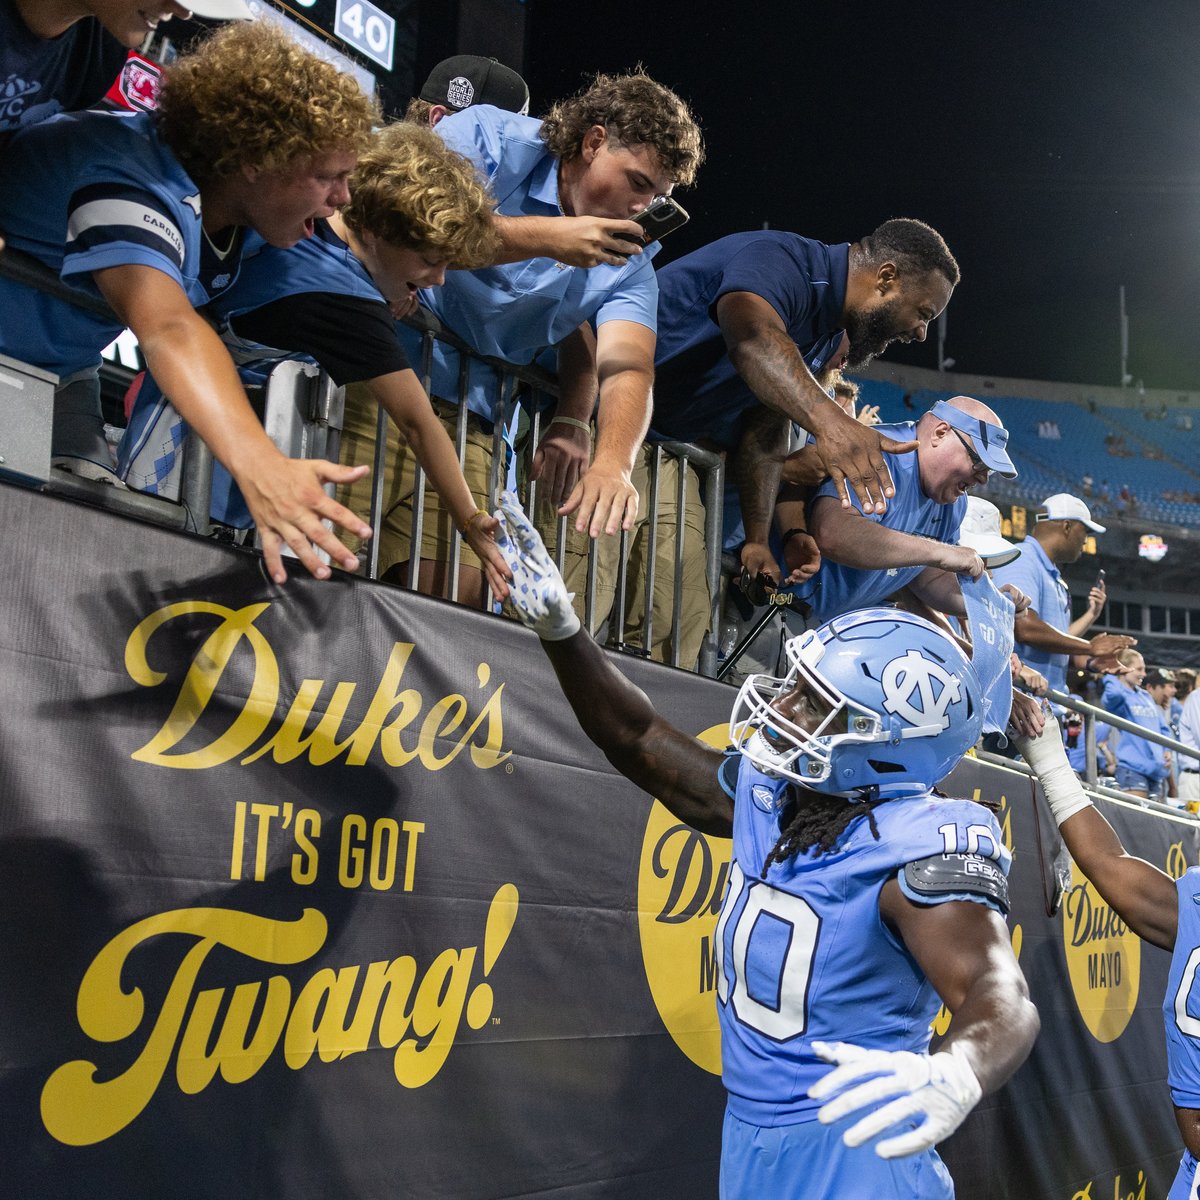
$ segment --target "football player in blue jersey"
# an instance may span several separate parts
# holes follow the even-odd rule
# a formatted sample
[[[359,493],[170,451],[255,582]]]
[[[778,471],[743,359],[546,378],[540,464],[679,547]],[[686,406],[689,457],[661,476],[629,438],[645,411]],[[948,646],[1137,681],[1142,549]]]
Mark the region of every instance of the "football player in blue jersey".
[[[932,790],[980,735],[985,686],[958,646],[929,622],[893,608],[848,613],[787,642],[788,674],[782,679],[751,675],[738,693],[731,719],[732,751],[724,755],[668,724],[582,629],[556,568],[513,497],[500,501],[508,533],[500,540],[513,570],[512,598],[525,623],[537,632],[581,726],[619,772],[658,798],[680,820],[705,833],[734,838],[730,878],[715,934],[723,1077],[728,1093],[721,1162],[721,1195],[725,1200],[799,1197],[950,1198],[954,1187],[933,1147],[958,1127],[983,1094],[999,1087],[1026,1058],[1039,1025],[1004,922],[1010,854],[992,812],[973,802],[936,796]],[[931,1054],[931,1024],[942,1002],[954,1014],[950,1032]],[[1019,721],[1030,734],[1040,723]]]
[[[1167,1200],[1189,1200],[1197,1195],[1197,1161],[1200,1157],[1200,1015],[1200,990],[1197,986],[1197,969],[1200,964],[1200,868],[1191,867],[1177,881],[1147,861],[1130,855],[1107,820],[1093,805],[1071,767],[1057,722],[1050,718],[1039,737],[1017,737],[1016,747],[1038,776],[1064,843],[1078,866],[1109,906],[1139,937],[1172,953],[1163,1008],[1166,1035],[1168,1083],[1185,1149]]]
[[[348,201],[347,178],[370,135],[375,109],[355,80],[305,50],[268,22],[226,26],[166,70],[157,113],[66,113],[17,133],[5,149],[0,179],[0,224],[11,248],[33,255],[70,285],[107,304],[114,315],[108,318],[8,279],[0,279],[0,352],[60,376],[51,453],[99,468],[112,467],[99,416],[97,372],[102,349],[126,327],[135,332],[149,368],[181,414],[235,478],[258,526],[271,578],[285,580],[280,549],[286,542],[309,570],[322,579],[330,572],[313,551],[313,542],[349,570],[358,566],[355,556],[321,523],[326,517],[365,537],[370,528],[324,493],[323,483],[351,481],[364,472],[317,460],[288,460],[272,444],[250,406],[227,350],[195,308],[211,300],[235,279],[247,230],[274,246],[290,246],[314,233],[315,222]]]

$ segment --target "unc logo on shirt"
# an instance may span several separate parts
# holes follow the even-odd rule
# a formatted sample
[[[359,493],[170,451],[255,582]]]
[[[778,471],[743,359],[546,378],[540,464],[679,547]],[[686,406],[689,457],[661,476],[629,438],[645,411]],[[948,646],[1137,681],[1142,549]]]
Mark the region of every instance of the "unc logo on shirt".
[[[886,711],[899,716],[914,726],[938,724],[944,729],[949,727],[948,709],[960,699],[961,692],[959,680],[942,666],[915,650],[909,650],[905,655],[892,659],[884,668],[881,683],[884,694],[883,706]]]

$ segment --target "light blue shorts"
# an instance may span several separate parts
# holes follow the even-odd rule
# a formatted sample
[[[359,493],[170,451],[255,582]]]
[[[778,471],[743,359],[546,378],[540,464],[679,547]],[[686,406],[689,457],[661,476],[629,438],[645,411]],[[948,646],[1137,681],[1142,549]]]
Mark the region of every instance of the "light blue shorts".
[[[829,1127],[814,1120],[785,1126],[762,1127],[742,1121],[727,1110],[724,1120],[720,1172],[720,1200],[810,1200],[817,1197],[835,1197],[839,1200],[954,1200],[954,1186],[943,1163],[933,1150],[893,1160],[879,1158],[872,1143],[849,1149],[840,1138],[845,1129],[863,1114],[857,1113]]]
[[[1196,1170],[1197,1161],[1189,1152],[1185,1150],[1176,1175],[1166,1200],[1196,1200],[1198,1183]]]

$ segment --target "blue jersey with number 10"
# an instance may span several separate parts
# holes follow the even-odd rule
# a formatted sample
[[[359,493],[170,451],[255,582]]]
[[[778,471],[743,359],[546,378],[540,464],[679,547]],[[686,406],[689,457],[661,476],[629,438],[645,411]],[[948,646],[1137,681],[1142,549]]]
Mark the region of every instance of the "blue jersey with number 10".
[[[736,787],[731,874],[716,933],[723,1074],[731,1111],[742,1120],[765,1127],[814,1120],[819,1103],[808,1098],[807,1089],[831,1069],[811,1049],[812,1040],[847,1041],[871,1048],[925,1052],[940,1000],[915,959],[880,917],[879,894],[886,881],[897,877],[906,895],[921,904],[968,900],[999,906],[967,890],[945,892],[934,898],[913,894],[902,874],[906,864],[947,854],[975,858],[983,869],[1007,871],[1012,859],[993,814],[973,802],[922,795],[891,800],[873,810],[880,837],[876,841],[865,816],[851,823],[831,853],[798,855],[762,873],[763,863],[780,836],[779,808],[786,800],[790,783],[763,775],[742,758]]]

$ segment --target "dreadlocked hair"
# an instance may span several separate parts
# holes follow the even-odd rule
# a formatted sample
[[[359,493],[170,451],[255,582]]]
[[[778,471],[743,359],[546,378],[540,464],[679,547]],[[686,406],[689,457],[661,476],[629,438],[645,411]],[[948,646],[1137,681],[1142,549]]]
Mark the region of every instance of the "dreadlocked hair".
[[[819,855],[833,850],[844,831],[857,817],[866,816],[873,839],[879,840],[879,831],[872,811],[887,800],[877,797],[855,802],[840,797],[811,793],[799,805],[794,798],[789,799],[783,811],[781,836],[768,855],[763,868],[764,873],[774,861],[779,863],[815,848]]]

